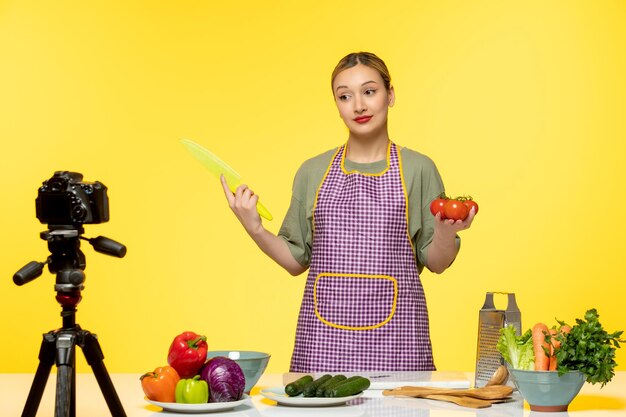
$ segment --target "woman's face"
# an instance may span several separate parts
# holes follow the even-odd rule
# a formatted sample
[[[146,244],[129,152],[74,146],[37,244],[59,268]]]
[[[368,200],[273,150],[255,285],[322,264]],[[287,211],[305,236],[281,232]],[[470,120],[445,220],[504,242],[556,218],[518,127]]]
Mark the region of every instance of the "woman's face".
[[[389,91],[385,88],[383,79],[377,70],[358,63],[357,65],[340,72],[336,77],[333,83],[333,90],[340,115],[346,125],[352,133],[359,135],[378,134],[382,128],[386,130],[388,108],[394,105],[394,92],[392,86]]]

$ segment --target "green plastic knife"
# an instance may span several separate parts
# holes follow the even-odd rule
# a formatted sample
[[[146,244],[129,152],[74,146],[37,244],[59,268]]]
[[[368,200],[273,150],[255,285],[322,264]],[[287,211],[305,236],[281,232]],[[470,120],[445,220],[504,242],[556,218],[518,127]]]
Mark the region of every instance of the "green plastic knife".
[[[197,158],[211,173],[219,179],[220,175],[224,175],[229,188],[233,194],[241,183],[241,177],[236,171],[214,154],[202,146],[191,140],[187,139],[182,139],[181,142],[193,156]],[[257,201],[257,205],[256,207],[259,214],[266,219],[271,221],[273,217],[267,209],[262,205],[260,201]]]

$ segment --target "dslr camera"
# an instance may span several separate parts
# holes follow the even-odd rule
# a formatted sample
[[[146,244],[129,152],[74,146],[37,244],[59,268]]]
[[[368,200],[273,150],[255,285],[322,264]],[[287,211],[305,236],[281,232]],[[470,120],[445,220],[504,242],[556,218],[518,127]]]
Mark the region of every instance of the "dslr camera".
[[[38,195],[36,199],[36,215],[40,222],[52,225],[59,225],[76,226],[84,224],[95,224],[109,221],[109,205],[106,186],[99,181],[91,182],[83,182],[83,175],[77,172],[57,171],[51,178],[45,181],[38,191]]]

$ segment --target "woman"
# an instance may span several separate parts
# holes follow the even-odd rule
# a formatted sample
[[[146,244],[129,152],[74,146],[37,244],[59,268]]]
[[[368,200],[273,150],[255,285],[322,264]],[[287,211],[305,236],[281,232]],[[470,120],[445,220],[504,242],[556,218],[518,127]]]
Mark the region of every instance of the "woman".
[[[332,74],[331,85],[338,110],[349,131],[347,144],[306,161],[296,174],[291,204],[278,236],[265,229],[255,208],[258,197],[243,184],[232,194],[222,177],[222,184],[230,206],[248,233],[263,251],[294,276],[309,270],[299,316],[291,367],[292,372],[333,372],[434,370],[425,297],[419,276],[424,266],[439,274],[452,263],[460,247],[457,232],[470,227],[475,213],[473,209],[465,221],[442,220],[439,215],[433,217],[429,210],[430,202],[443,192],[443,184],[434,163],[426,156],[399,146],[389,140],[387,125],[388,109],[394,105],[395,94],[386,65],[374,54],[362,52],[349,54],[340,61]]]

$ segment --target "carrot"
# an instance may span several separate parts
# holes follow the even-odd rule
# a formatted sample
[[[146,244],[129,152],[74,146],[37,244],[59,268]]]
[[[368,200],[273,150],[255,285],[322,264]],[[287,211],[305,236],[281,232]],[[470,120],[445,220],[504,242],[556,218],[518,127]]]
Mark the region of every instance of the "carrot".
[[[559,348],[561,346],[561,342],[556,338],[557,334],[562,335],[569,333],[571,331],[571,327],[567,325],[561,325],[558,331],[554,329],[549,330],[551,337],[550,355],[549,370],[556,370],[558,365],[556,357],[554,354],[555,349]]]
[[[551,336],[549,366],[548,370],[553,371],[557,369],[557,362],[556,357],[554,354],[554,350],[559,347],[560,347],[560,342],[556,339],[557,331],[556,329],[550,329],[549,332]]]
[[[546,349],[549,353],[550,349],[550,345],[546,342],[545,338],[549,331],[547,326],[543,323],[538,323],[533,327],[532,332],[533,348],[535,359],[534,370],[549,370],[549,364],[550,360],[546,353]]]

